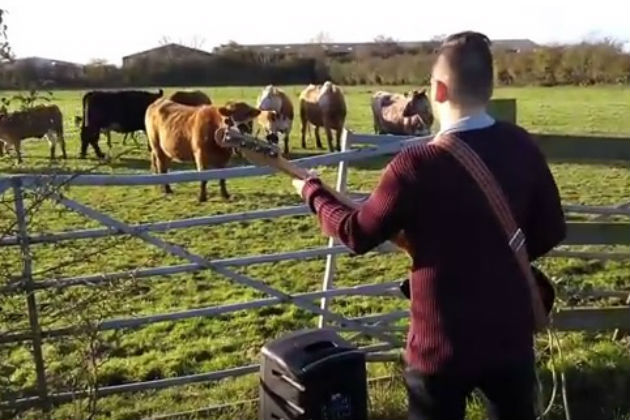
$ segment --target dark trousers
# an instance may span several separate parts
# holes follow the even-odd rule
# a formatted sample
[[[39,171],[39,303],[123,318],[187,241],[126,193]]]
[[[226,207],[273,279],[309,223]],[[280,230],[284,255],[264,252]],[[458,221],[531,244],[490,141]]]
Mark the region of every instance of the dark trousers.
[[[535,369],[533,361],[527,362],[492,369],[480,375],[467,377],[442,374],[429,375],[423,374],[413,368],[407,367],[404,374],[409,400],[409,420],[453,420],[464,419],[466,403],[466,399],[472,392],[476,388],[480,389],[485,396],[489,419],[532,420],[536,419],[535,408]]]

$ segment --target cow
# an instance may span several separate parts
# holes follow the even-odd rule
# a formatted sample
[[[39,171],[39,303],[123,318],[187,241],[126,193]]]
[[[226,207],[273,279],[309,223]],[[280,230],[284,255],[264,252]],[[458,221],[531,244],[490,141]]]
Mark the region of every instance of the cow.
[[[186,91],[177,91],[170,95],[170,100],[185,105],[193,106],[206,105],[211,105],[212,103],[211,99],[207,95],[201,91],[197,90],[192,91],[188,90]]]
[[[301,135],[302,148],[306,148],[305,139],[305,135],[308,123],[315,125],[315,136],[318,149],[323,148],[321,142],[319,132],[319,127],[323,126],[325,128],[329,150],[333,152],[332,130],[336,130],[336,150],[340,150],[340,138],[345,122],[346,114],[347,110],[343,92],[340,88],[327,80],[322,86],[310,85],[301,92],[299,97],[300,103]]]
[[[258,115],[260,111],[252,107],[234,105],[219,107],[212,105],[202,105],[194,107],[177,103],[167,98],[161,98],[148,106],[145,117],[145,123],[151,151],[151,166],[154,173],[166,173],[171,159],[182,162],[194,161],[199,172],[209,168],[222,168],[226,166],[232,155],[232,149],[221,147],[215,140],[215,134],[216,130],[233,124],[235,120],[242,124],[246,122],[248,112],[250,121]],[[199,201],[203,202],[207,201],[206,181],[201,181]],[[221,196],[225,199],[229,198],[224,178],[219,180]],[[163,190],[168,194],[172,193],[171,187],[166,183]]]
[[[371,107],[373,116],[374,130],[376,134],[419,135],[426,135],[430,133],[430,129],[433,122],[433,116],[430,103],[425,90],[414,90],[407,92],[403,95],[381,91],[375,93],[371,99]]]
[[[260,127],[265,130],[268,134],[279,141],[279,134],[283,134],[284,150],[286,156],[289,152],[290,135],[294,117],[294,109],[291,100],[285,92],[273,85],[268,85],[262,91],[258,98],[256,107],[264,112],[259,116],[258,121],[262,124]],[[264,111],[274,111],[273,115]]]
[[[41,138],[46,135],[50,145],[50,160],[55,159],[55,153],[56,143],[59,142],[61,147],[63,158],[67,159],[63,129],[63,119],[61,111],[57,105],[40,105],[26,110],[0,114],[0,155],[4,155],[4,145],[12,146],[16,151],[18,164],[22,162],[21,149],[20,144],[23,139],[32,138]]]
[[[158,93],[134,90],[110,91],[89,91],[83,97],[83,112],[81,130],[81,148],[80,157],[85,159],[88,146],[92,145],[95,153],[100,159],[105,157],[98,145],[98,141],[101,131],[105,129],[122,133],[129,133],[140,130],[145,131],[145,114],[148,106],[163,95],[161,88]]]
[[[136,137],[136,131],[128,133],[124,133],[122,143],[124,145],[126,145],[127,138],[129,137],[133,140],[136,147],[138,144]],[[106,135],[108,148],[112,148],[111,139],[111,131],[106,128],[101,130],[101,133]],[[79,129],[81,128],[83,119],[81,116],[75,116],[74,119],[75,127]]]

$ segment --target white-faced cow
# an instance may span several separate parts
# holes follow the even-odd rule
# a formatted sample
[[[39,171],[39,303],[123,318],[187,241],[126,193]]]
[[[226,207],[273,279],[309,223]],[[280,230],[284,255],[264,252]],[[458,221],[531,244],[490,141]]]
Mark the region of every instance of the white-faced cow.
[[[418,135],[422,135],[429,134],[431,126],[433,122],[433,116],[429,100],[426,94],[425,90],[413,90],[403,95],[381,91],[375,93],[371,99],[371,107],[373,115],[374,128],[375,134]]]
[[[67,158],[65,143],[63,132],[63,120],[61,111],[57,105],[41,105],[22,111],[0,114],[0,155],[4,155],[4,148],[5,144],[13,147],[16,151],[18,163],[22,162],[21,149],[21,141],[28,138],[41,138],[46,136],[50,144],[50,158],[54,160],[56,143],[59,142],[62,151],[63,159]]]
[[[263,90],[259,96],[257,102],[257,108],[264,112],[258,118],[259,127],[266,131],[267,138],[274,138],[277,143],[281,134],[283,135],[284,149],[285,156],[289,154],[290,133],[291,133],[294,116],[294,109],[290,99],[284,91],[273,85],[268,85]]]
[[[340,138],[345,123],[346,113],[346,105],[344,95],[341,89],[330,81],[326,81],[323,85],[319,86],[314,85],[310,85],[302,91],[299,97],[300,101],[300,117],[302,125],[301,135],[302,147],[306,148],[305,139],[305,135],[308,123],[315,125],[315,135],[318,148],[323,148],[319,133],[319,127],[323,126],[326,132],[329,150],[334,152],[332,137],[332,130],[336,130],[336,150],[340,150]]]
[[[99,135],[104,129],[121,133],[129,133],[141,130],[145,132],[145,114],[148,106],[163,95],[161,88],[158,93],[134,90],[110,91],[91,91],[86,93],[83,98],[83,111],[81,131],[81,158],[85,158],[88,146],[92,145],[96,155],[101,159],[105,156],[101,151],[98,145]]]

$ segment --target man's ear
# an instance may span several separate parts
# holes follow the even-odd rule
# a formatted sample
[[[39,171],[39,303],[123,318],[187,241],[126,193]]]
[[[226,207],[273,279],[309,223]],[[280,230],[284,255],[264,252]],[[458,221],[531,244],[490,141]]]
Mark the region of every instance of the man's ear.
[[[443,82],[439,80],[435,80],[435,91],[434,98],[436,102],[441,103],[446,102],[449,98],[447,85]]]
[[[224,106],[222,106],[218,108],[219,113],[223,116],[227,117],[231,117],[233,113],[233,110],[228,108]]]

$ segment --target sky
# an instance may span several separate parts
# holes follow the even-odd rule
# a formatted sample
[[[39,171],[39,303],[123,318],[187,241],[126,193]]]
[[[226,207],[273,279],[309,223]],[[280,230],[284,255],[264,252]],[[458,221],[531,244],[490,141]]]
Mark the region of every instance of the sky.
[[[334,42],[359,42],[372,40],[378,35],[385,35],[401,41],[416,41],[465,30],[482,31],[492,39],[527,38],[539,43],[576,42],[588,38],[611,37],[626,43],[626,49],[630,48],[630,0],[520,0],[512,1],[484,0],[442,1],[398,0],[389,1],[311,0],[307,2],[296,0],[201,0],[163,1],[159,0],[4,0],[0,4],[7,12],[8,36],[17,57],[35,56],[84,63],[96,58],[103,58],[119,66],[123,56],[155,47],[163,38],[208,50],[232,40],[242,44],[308,42],[321,32],[327,33]]]

